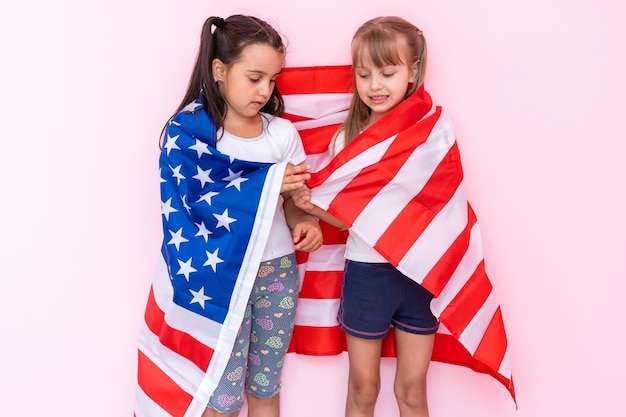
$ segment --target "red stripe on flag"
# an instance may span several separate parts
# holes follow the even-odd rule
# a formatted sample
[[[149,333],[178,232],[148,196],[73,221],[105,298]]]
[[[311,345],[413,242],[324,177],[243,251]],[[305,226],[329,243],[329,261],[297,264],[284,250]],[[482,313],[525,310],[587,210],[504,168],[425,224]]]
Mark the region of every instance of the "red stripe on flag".
[[[439,362],[467,367],[476,372],[487,374],[491,376],[504,385],[510,392],[515,402],[515,394],[512,379],[507,378],[497,372],[498,367],[494,368],[488,366],[483,362],[471,356],[467,350],[463,346],[454,336],[446,334],[437,333],[434,346],[432,360]]]
[[[436,333],[432,357],[433,361],[465,366],[469,366],[474,360],[469,353],[457,339],[452,335],[440,333]],[[486,372],[486,369],[482,372]]]
[[[192,400],[192,396],[186,392],[178,385],[152,361],[140,351],[138,353],[138,383],[147,396],[151,398],[156,403],[169,414],[173,416],[183,416]]]
[[[206,371],[214,350],[197,340],[187,333],[180,331],[169,326],[165,321],[164,313],[158,306],[154,297],[154,291],[151,287],[145,314],[145,321],[150,331],[159,337],[161,344],[194,363],[201,370]]]
[[[321,327],[303,326],[295,325],[294,330],[289,349],[289,352],[296,352],[300,354],[313,355],[336,355],[341,353],[346,350],[345,334],[338,326],[326,327]]]
[[[476,222],[476,217],[468,202],[468,222],[465,228],[453,243],[446,251],[428,273],[422,282],[422,286],[426,288],[437,297],[451,278],[454,271],[458,266],[469,246],[470,238],[470,233],[472,228]]]
[[[485,273],[484,266],[484,261],[481,261],[475,271],[458,293],[450,302],[441,313],[442,319],[448,329],[454,329],[460,333],[464,330],[485,302],[492,290],[492,286]]]
[[[305,264],[308,260],[309,256],[309,252],[300,251],[296,251],[295,253],[296,257],[296,261],[297,265]]]
[[[482,361],[486,363],[494,369],[499,369],[501,362],[505,355],[507,347],[507,341],[504,336],[504,325],[500,308],[498,307],[488,327],[485,332],[483,337],[476,350],[474,356]]]
[[[281,117],[286,119],[292,122],[293,123],[303,121],[313,120],[309,117],[307,117],[293,114],[289,113],[284,113]]]
[[[326,245],[345,244],[348,235],[348,231],[340,229],[327,223],[323,221],[320,221],[320,227],[323,234],[323,244]]]
[[[303,129],[299,131],[305,151],[307,155],[325,153],[328,149],[330,141],[341,124],[332,124],[308,129]]]
[[[283,68],[281,75],[277,78],[276,85],[282,95],[297,94],[341,93],[347,93],[351,91],[352,87],[351,65],[344,65],[342,66],[308,67],[292,68]]]
[[[376,243],[375,248],[387,257],[393,265],[397,265],[414,243],[444,206],[449,202],[463,178],[462,173],[458,166],[460,162],[458,148],[456,142],[449,150],[421,191],[405,207],[396,217]]]
[[[343,275],[343,271],[306,271],[301,290],[299,294],[300,298],[321,299],[338,299],[340,296],[341,288],[340,288]]]

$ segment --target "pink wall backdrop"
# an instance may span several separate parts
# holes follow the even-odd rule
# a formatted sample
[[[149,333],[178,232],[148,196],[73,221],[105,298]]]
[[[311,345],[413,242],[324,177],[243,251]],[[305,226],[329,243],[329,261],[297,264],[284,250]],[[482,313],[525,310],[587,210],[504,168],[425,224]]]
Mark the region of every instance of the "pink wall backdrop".
[[[2,220],[0,262],[0,417],[131,417],[135,383],[136,339],[161,240],[157,163],[159,130],[181,98],[196,53],[201,25],[208,15],[253,14],[272,21],[289,40],[288,66],[349,64],[348,47],[353,31],[365,20],[384,13],[404,16],[422,28],[429,42],[428,89],[455,121],[470,194],[484,234],[487,268],[501,304],[510,343],[519,410],[504,388],[490,378],[459,367],[433,363],[429,377],[431,416],[612,417],[626,416],[625,351],[626,231],[624,187],[626,176],[626,138],[624,127],[626,9],[622,2],[603,0],[528,0],[524,2],[367,0],[265,1],[80,0],[2,2],[0,6],[0,213]],[[288,356],[282,400],[284,417],[342,416],[346,381],[346,356],[318,358]],[[385,359],[377,417],[398,417],[391,389],[394,361]]]

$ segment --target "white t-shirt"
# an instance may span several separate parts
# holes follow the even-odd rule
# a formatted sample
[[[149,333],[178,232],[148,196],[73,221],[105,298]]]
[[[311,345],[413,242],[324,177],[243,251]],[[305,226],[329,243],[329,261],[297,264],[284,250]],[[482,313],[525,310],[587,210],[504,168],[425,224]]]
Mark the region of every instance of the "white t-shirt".
[[[346,248],[344,257],[349,260],[372,263],[385,263],[389,262],[351,229],[348,230],[348,236],[346,244]],[[329,145],[329,149],[330,157],[332,158],[338,154],[345,146],[345,136],[343,131],[340,131],[334,136]]]
[[[297,165],[303,162],[306,157],[300,137],[297,130],[290,121],[261,112],[263,123],[263,130],[260,136],[253,138],[241,138],[221,129],[217,131],[217,150],[225,154],[241,160],[260,162],[275,163],[285,161],[289,161]],[[294,248],[291,232],[286,222],[283,207],[284,198],[280,196],[277,205],[268,240],[263,254],[262,261],[273,259],[292,253]]]

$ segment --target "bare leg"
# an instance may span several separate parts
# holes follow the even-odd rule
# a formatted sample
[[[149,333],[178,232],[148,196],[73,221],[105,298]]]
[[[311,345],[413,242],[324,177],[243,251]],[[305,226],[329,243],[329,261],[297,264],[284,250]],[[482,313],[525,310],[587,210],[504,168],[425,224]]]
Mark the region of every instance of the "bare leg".
[[[248,402],[248,417],[279,417],[280,413],[280,406],[279,393],[270,398],[258,398],[248,392],[246,397]]]
[[[380,363],[382,340],[373,340],[357,338],[346,334],[349,359],[349,368],[348,391],[346,405],[346,417],[373,417],[374,410],[380,389]]]
[[[397,350],[397,366],[394,389],[400,412],[400,417],[428,417],[427,390],[427,373],[431,359],[435,335],[421,335],[408,333],[395,328],[395,335]]]

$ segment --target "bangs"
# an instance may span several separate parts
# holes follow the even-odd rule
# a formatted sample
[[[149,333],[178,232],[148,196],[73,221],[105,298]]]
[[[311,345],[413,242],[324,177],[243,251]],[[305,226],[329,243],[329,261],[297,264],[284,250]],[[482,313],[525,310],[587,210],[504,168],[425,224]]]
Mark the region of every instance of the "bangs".
[[[352,59],[355,66],[361,66],[364,58],[369,58],[375,66],[380,68],[389,65],[397,65],[404,64],[398,51],[399,47],[397,37],[391,34],[379,30],[377,31],[371,31],[362,34],[353,40],[352,47]]]

